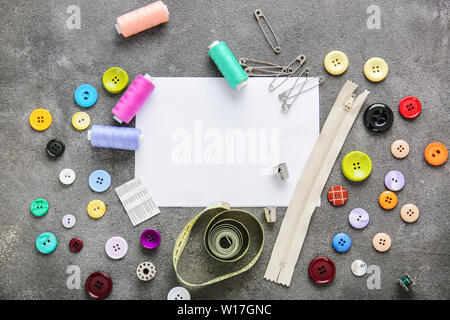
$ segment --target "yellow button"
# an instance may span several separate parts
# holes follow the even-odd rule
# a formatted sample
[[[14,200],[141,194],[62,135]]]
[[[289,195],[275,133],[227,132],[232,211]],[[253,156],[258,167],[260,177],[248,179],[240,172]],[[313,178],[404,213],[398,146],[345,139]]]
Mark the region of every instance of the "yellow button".
[[[388,65],[383,59],[375,57],[366,61],[365,65],[364,66],[364,73],[367,79],[373,82],[379,82],[385,79],[388,73]]]
[[[90,217],[97,219],[102,217],[105,214],[106,210],[106,206],[104,202],[100,200],[94,200],[90,202],[87,207],[87,211]]]
[[[327,72],[333,75],[338,75],[342,74],[347,70],[348,66],[348,59],[346,55],[342,52],[340,51],[331,51],[325,56],[324,61],[324,66]]]
[[[391,191],[385,191],[381,193],[379,197],[379,203],[382,208],[386,210],[390,210],[394,208],[397,205],[398,199],[395,193]]]
[[[40,131],[46,130],[51,124],[52,122],[52,117],[49,111],[45,110],[47,109],[36,109],[31,113],[29,118],[29,122],[33,129]]]
[[[74,114],[72,118],[72,124],[75,129],[80,130],[84,130],[88,128],[90,124],[90,117],[87,113],[83,112],[78,112]]]
[[[112,67],[104,72],[102,80],[104,88],[109,92],[115,94],[122,92],[128,85],[129,79],[127,72],[123,69],[118,67]]]

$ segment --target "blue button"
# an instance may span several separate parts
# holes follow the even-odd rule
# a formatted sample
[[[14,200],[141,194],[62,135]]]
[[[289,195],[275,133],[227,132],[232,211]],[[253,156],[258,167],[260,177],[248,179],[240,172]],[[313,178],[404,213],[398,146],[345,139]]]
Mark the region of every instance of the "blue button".
[[[97,170],[93,172],[92,172],[89,178],[89,184],[91,189],[96,192],[102,192],[106,191],[109,187],[111,183],[111,178],[107,171],[101,170]]]
[[[41,253],[48,254],[52,252],[56,249],[57,245],[57,240],[56,236],[52,233],[48,232],[45,232],[41,234],[36,238],[36,246],[37,250],[41,252]]]
[[[83,107],[90,107],[96,103],[97,99],[98,96],[97,91],[92,85],[86,84],[85,84],[78,86],[74,93],[74,97],[77,104]]]
[[[351,240],[349,236],[347,234],[343,233],[339,233],[335,235],[333,239],[333,246],[336,251],[341,252],[345,252],[349,250],[351,246]]]

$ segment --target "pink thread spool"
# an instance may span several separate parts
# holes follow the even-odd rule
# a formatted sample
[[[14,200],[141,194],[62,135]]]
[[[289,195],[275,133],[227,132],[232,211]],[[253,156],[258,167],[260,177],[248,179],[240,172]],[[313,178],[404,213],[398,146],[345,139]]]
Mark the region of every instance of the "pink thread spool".
[[[123,35],[124,37],[128,37],[135,34],[151,28],[157,25],[168,22],[169,18],[169,12],[167,7],[161,0],[141,8],[135,10],[125,14],[117,18],[116,29],[118,33]]]
[[[143,75],[145,76],[139,75],[137,77],[122,96],[112,110],[112,112],[114,115],[114,119],[120,123],[124,122],[127,124],[130,122],[139,110],[142,107],[146,100],[153,91],[155,87],[153,83],[153,79],[147,74]]]

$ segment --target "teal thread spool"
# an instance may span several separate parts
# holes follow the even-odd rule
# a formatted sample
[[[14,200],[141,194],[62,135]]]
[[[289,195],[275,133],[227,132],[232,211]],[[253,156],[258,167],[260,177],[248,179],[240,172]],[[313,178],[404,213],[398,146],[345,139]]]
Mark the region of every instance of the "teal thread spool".
[[[247,85],[248,76],[243,69],[236,59],[231,51],[228,47],[225,42],[215,41],[209,45],[209,55],[232,88],[239,90]]]
[[[405,291],[409,291],[410,288],[415,285],[415,283],[411,277],[407,274],[403,275],[398,279],[398,282],[402,287]]]

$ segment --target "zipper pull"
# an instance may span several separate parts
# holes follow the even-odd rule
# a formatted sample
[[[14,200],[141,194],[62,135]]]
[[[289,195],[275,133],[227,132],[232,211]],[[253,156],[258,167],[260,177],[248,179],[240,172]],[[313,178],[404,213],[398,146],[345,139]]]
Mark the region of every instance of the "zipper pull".
[[[356,97],[355,93],[354,95],[353,93],[351,96],[344,105],[344,110],[346,111],[350,110],[354,101]]]

